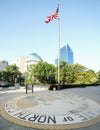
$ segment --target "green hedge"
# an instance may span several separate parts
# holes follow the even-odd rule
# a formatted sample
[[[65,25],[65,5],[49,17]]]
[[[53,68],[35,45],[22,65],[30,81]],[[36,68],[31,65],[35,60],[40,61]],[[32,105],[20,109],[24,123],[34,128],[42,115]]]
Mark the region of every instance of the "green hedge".
[[[51,84],[49,88],[49,90],[55,90],[53,89],[58,90],[72,88],[83,88],[89,86],[97,86],[99,84],[64,84],[66,85],[60,84],[61,85],[55,84]]]

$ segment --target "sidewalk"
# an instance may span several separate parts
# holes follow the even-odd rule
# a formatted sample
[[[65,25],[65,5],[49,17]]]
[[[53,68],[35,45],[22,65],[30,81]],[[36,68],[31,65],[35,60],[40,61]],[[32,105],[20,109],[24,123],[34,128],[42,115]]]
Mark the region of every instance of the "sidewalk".
[[[11,93],[16,92],[26,92],[26,90],[25,86],[19,86],[17,87],[13,86],[15,87],[4,88],[0,87],[0,94],[3,93],[7,93],[5,92],[10,93],[13,92]],[[39,91],[43,91],[47,90],[47,86],[46,88],[44,87],[34,86],[33,89],[34,92]],[[30,86],[29,85],[28,92],[32,92],[32,90]]]

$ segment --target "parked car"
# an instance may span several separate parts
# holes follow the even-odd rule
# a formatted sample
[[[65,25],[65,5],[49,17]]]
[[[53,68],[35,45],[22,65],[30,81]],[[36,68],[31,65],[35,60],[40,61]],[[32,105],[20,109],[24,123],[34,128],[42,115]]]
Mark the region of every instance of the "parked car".
[[[9,84],[7,83],[1,83],[0,86],[3,88],[8,88],[9,86]]]

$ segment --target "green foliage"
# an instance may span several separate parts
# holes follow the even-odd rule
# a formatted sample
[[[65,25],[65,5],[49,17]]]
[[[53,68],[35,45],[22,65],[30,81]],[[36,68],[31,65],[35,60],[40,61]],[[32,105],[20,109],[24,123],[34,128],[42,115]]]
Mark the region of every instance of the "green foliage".
[[[93,84],[97,82],[97,78],[95,72],[92,70],[87,69],[85,66],[78,64],[76,64],[70,65],[65,62],[61,61],[60,64],[60,83],[63,84]],[[100,73],[98,73],[98,79],[100,82]],[[56,77],[57,79],[57,76]]]
[[[21,83],[22,78],[22,74],[20,73],[19,68],[15,65],[8,65],[4,71],[1,71],[0,77],[1,75],[0,79],[1,77],[1,81],[7,82],[14,85],[14,84],[18,82]]]
[[[67,65],[66,68],[66,83],[69,84],[74,82],[74,76],[73,69],[71,65]]]
[[[30,75],[31,82],[32,81],[36,80],[35,81],[35,82],[38,81],[41,83],[52,83],[53,82],[54,84],[55,80],[55,70],[56,70],[54,65],[50,64],[49,64],[46,62],[40,62],[35,65],[31,65],[28,72],[28,76],[27,79],[30,79],[28,78],[29,76]]]
[[[94,84],[95,83],[97,79],[96,80],[96,75],[94,71],[92,70],[85,70],[87,71],[80,72],[80,73],[77,77],[76,81],[74,82],[77,84]]]
[[[99,84],[100,84],[100,71],[96,73],[96,77],[97,79],[96,83]]]
[[[65,84],[66,82],[66,69],[67,63],[63,61],[60,61],[60,82],[61,84]],[[58,74],[56,71],[57,76],[56,77],[56,81],[57,83]],[[58,67],[57,70],[58,72]]]
[[[60,64],[60,80],[61,84],[71,84],[76,82],[79,75],[86,70],[87,70],[87,68],[79,64],[75,64],[71,65],[63,61],[61,61]]]
[[[53,64],[50,64],[46,62],[39,62],[39,63],[32,65],[31,64],[24,76],[19,72],[19,68],[15,65],[11,65],[7,66],[5,70],[4,71],[0,71],[0,81],[3,81],[8,82],[12,84],[18,83],[23,84],[25,79],[25,84],[31,84],[44,83],[53,84],[57,83],[58,79],[58,66],[54,66]],[[92,70],[87,69],[85,66],[78,64],[69,65],[69,64],[63,61],[61,61],[60,64],[60,83],[64,85],[65,84],[69,85],[72,84],[88,84],[100,84],[100,71],[96,73]]]

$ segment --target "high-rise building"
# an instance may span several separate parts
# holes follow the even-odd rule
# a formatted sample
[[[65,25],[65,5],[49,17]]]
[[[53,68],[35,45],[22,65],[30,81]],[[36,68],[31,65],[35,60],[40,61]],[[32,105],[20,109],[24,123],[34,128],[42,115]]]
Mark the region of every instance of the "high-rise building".
[[[73,56],[73,52],[69,45],[67,43],[67,46],[62,47],[60,50],[60,60],[63,61],[67,62],[69,64],[73,64],[74,63]],[[58,59],[55,59],[55,63],[57,66],[58,62]]]
[[[8,61],[3,60],[1,61],[0,62],[0,70],[4,70],[8,65]]]

